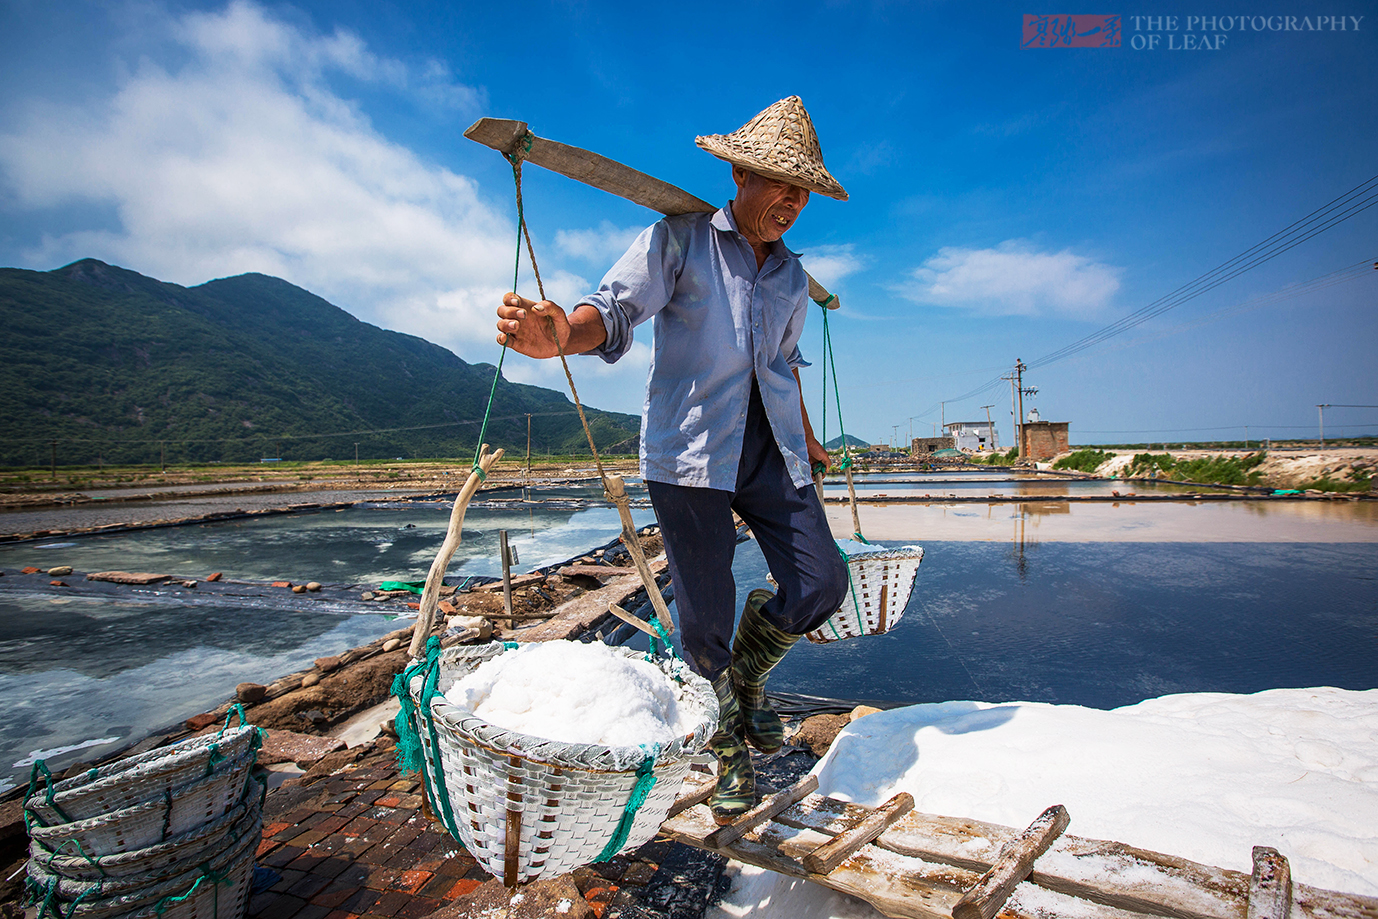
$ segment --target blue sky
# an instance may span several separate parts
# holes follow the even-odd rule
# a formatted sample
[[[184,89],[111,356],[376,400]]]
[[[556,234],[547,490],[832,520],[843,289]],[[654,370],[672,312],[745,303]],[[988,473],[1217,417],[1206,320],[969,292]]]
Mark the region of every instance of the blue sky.
[[[852,195],[845,204],[816,196],[786,240],[844,304],[831,318],[846,430],[877,443],[930,433],[937,422],[994,417],[1009,443],[1010,389],[997,379],[1021,357],[1043,418],[1070,422],[1074,443],[1169,440],[1314,436],[1318,404],[1378,405],[1378,270],[1353,271],[1338,283],[1299,293],[1285,288],[1378,259],[1378,207],[1370,208],[1204,294],[1064,360],[1040,360],[1161,298],[1378,174],[1378,5],[1360,2],[1098,4],[1088,11],[1121,15],[1122,48],[1021,49],[1022,13],[1087,13],[1078,6],[906,2],[665,5],[585,2],[473,3],[95,3],[0,1],[0,265],[48,270],[88,255],[184,285],[254,270],[287,278],[374,324],[430,338],[472,361],[496,362],[492,310],[511,282],[515,229],[511,172],[500,156],[461,137],[480,115],[525,119],[539,135],[596,150],[720,203],[733,191],[727,166],[693,146],[695,134],[730,132],[779,97],[801,95],[818,129],[828,166]],[[636,206],[529,166],[524,194],[548,295],[568,304],[592,286],[653,214]],[[634,351],[616,366],[581,358],[572,367],[586,403],[639,413],[651,330],[642,328]],[[821,328],[816,311],[805,333],[805,391],[816,426],[821,419]],[[1326,434],[1378,434],[1378,409],[1327,409]],[[507,377],[563,389],[560,368],[509,356]],[[1188,17],[1243,15],[1250,21],[1211,29]],[[1179,51],[1189,33],[1220,48]]]

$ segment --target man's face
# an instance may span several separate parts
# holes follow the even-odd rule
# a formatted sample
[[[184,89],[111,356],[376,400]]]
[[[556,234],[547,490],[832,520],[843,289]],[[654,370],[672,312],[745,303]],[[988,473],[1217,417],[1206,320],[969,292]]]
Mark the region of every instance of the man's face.
[[[741,233],[754,244],[776,242],[791,227],[809,200],[809,190],[757,174],[737,165],[733,165],[733,177],[739,190],[733,205],[733,213]]]

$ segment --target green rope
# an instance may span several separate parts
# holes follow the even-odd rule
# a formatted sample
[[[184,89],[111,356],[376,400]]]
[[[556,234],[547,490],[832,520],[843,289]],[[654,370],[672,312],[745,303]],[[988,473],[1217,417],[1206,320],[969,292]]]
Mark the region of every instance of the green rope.
[[[400,709],[395,724],[398,736],[397,751],[399,771],[406,773],[420,771],[424,790],[431,803],[432,812],[442,816],[448,831],[456,841],[461,841],[451,808],[440,758],[440,744],[434,721],[430,714],[430,702],[438,692],[440,645],[439,639],[433,635],[427,642],[425,658],[414,663],[394,679],[392,693],[399,698]],[[427,730],[435,759],[433,780],[426,765],[422,744],[413,720],[413,715],[419,718]],[[418,675],[424,677],[419,710],[412,700],[410,690],[411,680]]]
[[[823,318],[824,357],[827,363],[824,369],[823,426],[824,437],[826,438],[827,378],[829,370],[831,370],[834,386],[834,398],[836,402],[839,428],[842,437],[843,457],[839,464],[839,470],[844,472],[852,467],[853,463],[843,422],[840,400],[840,385],[835,365],[835,351],[832,342],[828,318],[828,310],[824,307]],[[871,544],[858,529],[853,534],[854,538],[864,544]]]
[[[208,864],[201,866],[202,873],[185,894],[174,896],[170,895],[162,898],[155,903],[153,907],[155,915],[159,917],[171,906],[185,901],[192,897],[205,880],[210,880],[213,885],[214,901],[211,916],[218,916],[218,904],[219,886],[229,883],[229,872],[219,872],[211,871]]]
[[[37,787],[39,771],[46,777],[46,788],[45,803],[50,807],[61,817],[63,822],[69,823],[74,822],[55,801],[55,781],[45,760],[39,759],[33,764],[29,786],[25,796],[26,801],[32,796]],[[35,822],[42,826],[47,826],[25,807],[24,811],[26,824],[30,826]]]
[[[645,801],[656,781],[653,771],[657,750],[652,750],[637,769],[636,779],[616,830],[594,862],[604,862],[615,856],[626,843],[637,813]]]
[[[107,873],[101,864],[84,850],[79,839],[74,837],[66,840],[56,849],[52,851],[45,866],[51,870],[54,862],[68,846],[74,846],[81,857],[100,872],[102,877],[108,877]]]

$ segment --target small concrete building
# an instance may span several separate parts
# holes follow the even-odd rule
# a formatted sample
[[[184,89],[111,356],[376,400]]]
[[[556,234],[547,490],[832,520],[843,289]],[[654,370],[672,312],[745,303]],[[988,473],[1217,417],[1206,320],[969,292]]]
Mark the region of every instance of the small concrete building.
[[[913,438],[911,442],[911,455],[917,455],[932,454],[938,450],[954,448],[954,441],[952,437],[945,436],[929,437]]]
[[[943,425],[954,442],[956,449],[971,453],[982,453],[993,452],[999,449],[997,432],[993,423],[986,421],[977,422],[954,422]]]

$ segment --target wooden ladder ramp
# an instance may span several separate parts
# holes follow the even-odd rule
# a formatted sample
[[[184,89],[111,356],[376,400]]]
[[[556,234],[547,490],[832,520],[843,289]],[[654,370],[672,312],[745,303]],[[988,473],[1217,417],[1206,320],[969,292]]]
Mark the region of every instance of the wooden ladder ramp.
[[[1060,805],[1048,809],[1025,830],[913,811],[913,798],[901,793],[876,810],[815,794],[818,780],[814,775],[766,798],[736,822],[719,828],[705,804],[715,782],[712,776],[691,771],[661,833],[683,843],[864,899],[884,915],[901,919],[1089,919],[1378,919],[1378,898],[1335,892],[1292,883],[1287,860],[1273,848],[1254,847],[1252,876],[1122,844],[1063,834],[1069,817]]]

